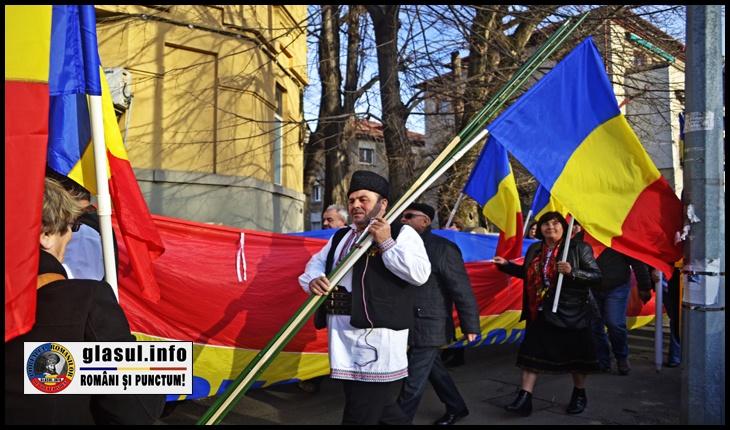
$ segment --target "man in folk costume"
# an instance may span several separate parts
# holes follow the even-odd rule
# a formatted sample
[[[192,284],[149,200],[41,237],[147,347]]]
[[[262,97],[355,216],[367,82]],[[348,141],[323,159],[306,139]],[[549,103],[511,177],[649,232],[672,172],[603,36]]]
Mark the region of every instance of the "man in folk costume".
[[[348,208],[352,224],[338,230],[323,248],[311,258],[298,281],[307,294],[327,295],[331,285],[326,275],[344,259],[366,231],[372,236],[373,244],[343,277],[315,315],[316,328],[328,328],[330,372],[332,378],[342,380],[345,393],[345,407],[341,424],[410,424],[410,419],[396,404],[397,391],[402,379],[408,376],[407,346],[409,329],[413,324],[413,305],[416,289],[427,281],[432,269],[422,239],[411,226],[392,226],[383,218],[389,202],[389,182],[372,171],[354,171],[348,192]]]

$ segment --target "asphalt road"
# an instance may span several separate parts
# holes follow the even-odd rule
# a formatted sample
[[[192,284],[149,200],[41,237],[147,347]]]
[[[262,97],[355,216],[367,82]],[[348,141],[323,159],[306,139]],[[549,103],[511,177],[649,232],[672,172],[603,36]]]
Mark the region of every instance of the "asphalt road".
[[[539,375],[533,394],[533,414],[528,418],[504,412],[503,406],[512,402],[519,387],[519,370],[514,364],[519,344],[493,345],[467,349],[465,353],[466,362],[464,366],[451,369],[452,375],[467,403],[471,414],[455,424],[457,425],[680,425],[681,367],[656,369],[654,354],[654,325],[647,326],[630,331],[630,360],[633,372],[626,376],[618,375],[614,361],[612,373],[593,375],[588,378],[586,393],[589,402],[583,414],[569,415],[565,412],[572,390],[571,375]],[[221,421],[221,425],[336,425],[340,424],[344,400],[340,381],[324,378],[319,394],[309,394],[294,384],[270,387],[247,392]],[[214,402],[215,397],[176,402],[155,425],[196,424]],[[429,385],[414,420],[415,425],[430,425],[446,411]],[[668,329],[664,327],[664,357],[666,357]]]

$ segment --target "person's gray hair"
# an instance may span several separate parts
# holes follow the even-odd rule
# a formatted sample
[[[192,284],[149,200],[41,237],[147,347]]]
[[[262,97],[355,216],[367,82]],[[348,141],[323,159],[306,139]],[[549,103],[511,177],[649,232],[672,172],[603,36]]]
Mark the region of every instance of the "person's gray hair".
[[[347,210],[341,206],[336,204],[331,204],[326,208],[325,212],[329,211],[334,209],[337,213],[344,223],[347,223],[348,215],[349,215]]]

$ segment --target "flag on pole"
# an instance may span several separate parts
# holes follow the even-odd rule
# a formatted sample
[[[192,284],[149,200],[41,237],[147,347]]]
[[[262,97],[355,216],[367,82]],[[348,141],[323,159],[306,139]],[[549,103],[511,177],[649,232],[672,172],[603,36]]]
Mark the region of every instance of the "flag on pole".
[[[132,267],[144,297],[155,302],[160,298],[159,288],[155,279],[151,262],[164,253],[164,245],[154,224],[133,172],[124,147],[109,89],[98,54],[95,17],[93,5],[54,6],[54,27],[51,48],[51,74],[58,77],[51,89],[50,134],[48,148],[48,165],[57,172],[70,178],[91,192],[97,194],[93,149],[90,143],[91,127],[87,95],[100,95],[102,99],[104,133],[107,149],[107,177],[114,210],[124,242],[128,251]]]
[[[522,255],[523,227],[522,211],[512,169],[508,157],[507,151],[490,136],[487,140],[477,160],[463,189],[463,193],[470,196],[483,207],[483,214],[501,230],[495,254],[508,259],[518,258]]]
[[[487,127],[493,137],[530,171],[543,186],[584,226],[585,230],[599,242],[660,269],[665,273],[671,273],[671,263],[682,257],[682,246],[678,239],[682,226],[682,203],[653,163],[618,107],[617,101],[596,46],[589,36],[499,117]]]
[[[538,220],[544,213],[556,211],[561,213],[564,217],[567,216],[568,212],[550,193],[545,187],[540,184],[538,184],[532,204],[531,209],[534,219]]]
[[[30,331],[35,321],[37,267],[39,256],[38,239],[40,235],[41,217],[48,134],[49,84],[48,86],[52,11],[51,6],[6,6],[5,11],[5,341]]]

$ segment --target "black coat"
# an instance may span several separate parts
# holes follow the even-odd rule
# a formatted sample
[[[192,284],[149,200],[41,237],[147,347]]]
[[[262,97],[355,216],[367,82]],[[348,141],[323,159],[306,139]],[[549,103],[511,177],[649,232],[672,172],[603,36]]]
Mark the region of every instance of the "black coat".
[[[461,252],[457,245],[445,238],[434,234],[429,226],[420,236],[424,242],[432,268],[432,272],[427,282],[416,288],[416,300],[414,306],[415,323],[409,334],[409,344],[413,346],[443,346],[455,340],[455,329],[453,311],[454,304],[459,318],[461,330],[464,334],[480,332],[479,308],[465,267]]]
[[[602,274],[602,279],[600,283],[592,287],[594,292],[604,292],[625,284],[629,282],[633,271],[639,290],[649,291],[653,290],[653,283],[651,279],[650,270],[649,266],[642,262],[636,259],[617,251],[612,248],[606,248],[598,257],[596,260]],[[579,232],[572,240],[583,240],[584,232]]]
[[[37,291],[36,322],[30,331],[5,343],[5,424],[138,424],[151,425],[162,415],[166,395],[57,395],[51,394],[23,395],[23,380],[26,376],[24,358],[24,342],[133,342],[137,339],[132,335],[126,316],[109,284],[103,281],[63,279],[46,284]],[[41,250],[39,274],[56,273],[65,276],[66,272],[56,258]]]
[[[592,248],[589,244],[579,240],[570,240],[567,261],[571,264],[572,272],[570,276],[563,276],[561,288],[561,297],[575,301],[586,298],[590,287],[600,284],[602,277],[601,272],[595,259]],[[523,306],[520,321],[528,319],[530,314],[528,302],[526,274],[527,274],[527,266],[541,251],[544,241],[537,241],[529,246],[524,256],[524,264],[519,265],[511,261],[506,265],[497,265],[498,269],[510,275],[523,279]],[[558,252],[558,257],[561,262],[565,245],[563,241]]]

